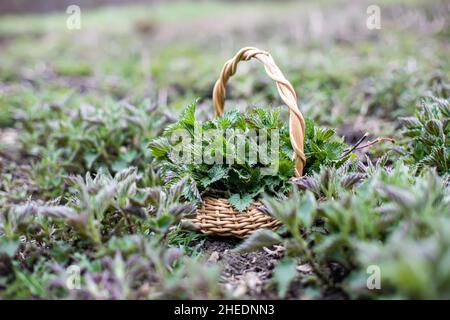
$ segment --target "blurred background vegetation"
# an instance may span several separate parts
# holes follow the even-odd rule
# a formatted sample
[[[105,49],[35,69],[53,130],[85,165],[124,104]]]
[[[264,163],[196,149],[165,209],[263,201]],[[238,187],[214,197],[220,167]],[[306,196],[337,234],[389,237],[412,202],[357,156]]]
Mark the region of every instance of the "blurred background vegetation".
[[[82,93],[76,96],[86,102],[108,96],[117,99],[139,100],[145,97],[165,103],[176,109],[199,97],[205,101],[210,98],[212,86],[224,61],[242,46],[252,45],[271,52],[282,70],[293,83],[299,95],[301,107],[307,114],[329,121],[344,122],[348,115],[394,119],[398,115],[412,110],[417,97],[428,90],[445,91],[442,85],[449,73],[448,47],[449,7],[445,1],[379,1],[381,12],[381,30],[368,30],[366,25],[368,1],[141,1],[137,4],[131,1],[81,1],[81,30],[67,30],[65,1],[31,1],[3,2],[3,13],[25,11],[52,11],[44,14],[2,15],[0,22],[1,67],[0,72],[2,100],[9,100],[38,91],[40,99],[47,100],[54,95],[66,96],[70,92]],[[234,88],[229,96],[253,104],[267,103],[266,97],[278,102],[273,84],[264,77],[260,67],[241,65],[242,70],[230,85]]]

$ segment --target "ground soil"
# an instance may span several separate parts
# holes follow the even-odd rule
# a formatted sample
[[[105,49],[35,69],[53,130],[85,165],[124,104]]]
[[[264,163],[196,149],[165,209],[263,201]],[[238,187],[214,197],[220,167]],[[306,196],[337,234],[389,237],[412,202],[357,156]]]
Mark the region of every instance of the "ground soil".
[[[283,255],[283,251],[279,249],[261,250],[254,252],[241,254],[237,254],[231,251],[240,243],[239,239],[210,237],[206,239],[200,248],[203,253],[208,259],[208,263],[218,263],[224,268],[220,280],[223,286],[235,297],[241,297],[245,295],[255,299],[272,299],[276,298],[276,293],[270,285],[270,281],[272,276],[272,272],[278,261]]]
[[[237,247],[242,240],[232,238],[222,237],[210,237],[205,239],[199,249],[207,259],[208,263],[221,265],[223,269],[220,281],[223,286],[236,298],[244,297],[254,299],[279,299],[276,286],[272,278],[274,269],[282,257],[284,257],[284,247],[276,246],[249,253],[238,254],[233,252],[233,249]],[[292,283],[285,299],[297,299],[300,297],[304,299],[308,299],[312,298],[309,293],[302,280],[307,277],[311,276],[312,272],[309,265],[306,264],[297,266],[297,271],[299,275],[298,279]],[[329,299],[346,299],[347,297],[338,289],[318,293],[320,297],[314,296],[314,298]],[[342,271],[331,268],[331,272],[338,274]]]

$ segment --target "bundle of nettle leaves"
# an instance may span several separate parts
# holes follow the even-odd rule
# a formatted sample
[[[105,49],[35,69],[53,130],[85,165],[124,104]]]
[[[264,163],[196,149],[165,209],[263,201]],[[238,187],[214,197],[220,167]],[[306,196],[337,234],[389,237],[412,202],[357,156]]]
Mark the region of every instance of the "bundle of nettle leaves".
[[[294,175],[293,150],[290,141],[288,128],[280,118],[280,109],[267,109],[255,108],[243,114],[236,110],[229,111],[213,120],[200,123],[195,116],[196,106],[194,102],[182,114],[179,121],[166,128],[162,136],[152,141],[149,146],[153,155],[161,169],[164,178],[169,187],[187,177],[188,181],[183,192],[184,197],[189,201],[201,203],[203,196],[220,196],[228,199],[233,207],[242,212],[250,205],[253,200],[263,193],[281,196],[287,193],[291,188],[289,181]],[[317,127],[312,120],[306,119],[305,150],[307,161],[304,174],[317,170],[323,165],[341,166],[351,155],[341,156],[347,146],[342,139],[337,137],[333,129]],[[237,143],[245,150],[245,157],[239,158]],[[248,156],[255,150],[257,144],[257,158]],[[232,129],[241,135],[226,134]],[[276,156],[272,153],[277,143]],[[210,161],[222,158],[224,161]],[[235,161],[226,161],[231,158]],[[272,133],[277,132],[277,137]],[[271,173],[267,168],[272,168]]]

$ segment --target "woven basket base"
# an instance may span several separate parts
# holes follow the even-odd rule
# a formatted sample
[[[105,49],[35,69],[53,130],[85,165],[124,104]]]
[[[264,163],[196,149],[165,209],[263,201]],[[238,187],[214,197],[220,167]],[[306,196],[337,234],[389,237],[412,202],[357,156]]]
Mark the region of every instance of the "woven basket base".
[[[198,209],[196,217],[190,221],[198,226],[201,232],[208,235],[227,236],[232,236],[240,238],[245,238],[255,231],[262,228],[275,229],[282,225],[279,221],[257,209],[263,205],[256,201],[244,212],[240,212],[235,210],[226,199],[220,198],[205,197],[202,208]]]

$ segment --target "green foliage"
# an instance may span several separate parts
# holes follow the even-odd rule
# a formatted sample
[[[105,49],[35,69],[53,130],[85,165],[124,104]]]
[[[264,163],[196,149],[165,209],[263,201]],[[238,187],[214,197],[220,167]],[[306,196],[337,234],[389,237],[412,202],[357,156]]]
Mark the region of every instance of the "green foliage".
[[[437,218],[429,233],[419,237],[411,230],[407,222],[393,232],[384,243],[369,242],[369,243],[359,243],[357,253],[358,264],[362,266],[377,265],[381,271],[382,293],[375,290],[368,291],[365,287],[367,274],[355,272],[346,285],[349,292],[354,292],[363,296],[376,298],[383,297],[399,299],[447,299],[450,295],[450,279],[448,269],[448,262],[450,243],[450,222],[448,218]]]
[[[274,271],[274,278],[278,286],[278,296],[281,298],[285,298],[286,295],[289,288],[290,283],[295,279],[296,275],[296,265],[294,261],[285,259],[281,261],[277,266]]]
[[[29,108],[16,113],[16,117],[23,131],[21,138],[23,144],[28,153],[38,157],[38,161],[34,164],[33,171],[34,178],[44,190],[61,192],[59,188],[64,183],[61,177],[66,173],[79,174],[90,171],[108,170],[112,172],[118,172],[132,165],[138,165],[150,159],[146,147],[148,141],[155,136],[167,119],[164,115],[146,102],[140,106],[110,101],[104,106],[82,105],[73,109],[64,109],[58,105],[44,105],[36,104]],[[47,173],[54,172],[53,176]]]
[[[144,233],[144,234],[155,233],[161,238],[165,238],[171,226],[177,225],[185,215],[195,212],[195,206],[190,204],[182,204],[178,202],[186,181],[183,180],[165,191],[158,187],[150,188],[139,187],[142,178],[137,174],[135,167],[118,172],[113,179],[110,174],[100,173],[94,178],[88,173],[84,179],[80,176],[70,178],[72,185],[71,194],[66,205],[60,205],[56,203],[39,203],[33,202],[8,208],[0,217],[0,230],[7,238],[16,239],[22,235],[30,235],[38,230],[44,231],[52,228],[56,228],[51,236],[68,242],[80,239],[84,239],[98,247],[113,236],[125,234]],[[64,227],[69,226],[69,231]]]
[[[167,183],[172,184],[185,177],[190,182],[182,194],[190,201],[200,201],[200,194],[221,192],[237,210],[243,211],[249,206],[253,199],[263,192],[281,195],[287,192],[291,186],[287,182],[293,175],[294,163],[292,159],[293,150],[290,144],[289,132],[282,122],[279,116],[279,109],[267,110],[256,108],[244,114],[234,111],[228,112],[214,120],[205,122],[200,124],[195,117],[196,104],[191,104],[181,116],[179,121],[166,128],[164,136],[151,141],[150,146],[153,156],[158,159],[163,170]],[[335,131],[315,126],[312,120],[307,120],[305,151],[307,159],[306,172],[317,170],[322,165],[331,165],[340,166],[350,155],[341,158],[342,153],[346,146],[341,139],[336,138]],[[264,132],[267,136],[267,142],[258,144],[259,150],[264,149],[266,153],[259,153],[256,163],[249,155],[251,151],[256,151],[256,141],[260,141]],[[274,158],[271,153],[273,140],[270,133],[276,129],[279,133],[279,147]],[[215,162],[209,165],[205,158],[210,155],[214,157],[218,155],[223,163]],[[246,140],[242,147],[245,152],[244,159],[239,158],[239,141]],[[184,148],[183,152],[188,151],[190,158],[182,156],[175,157],[175,153],[180,152],[180,145]],[[180,143],[179,136],[174,140],[174,134],[182,130],[187,136]],[[226,129],[235,129],[241,132],[234,135],[226,134]],[[272,173],[266,173],[268,166],[275,164],[276,170]],[[209,130],[214,130],[214,141],[204,133]],[[230,157],[237,156],[232,163],[227,163]],[[203,156],[202,161],[196,161],[198,156]],[[202,140],[195,144],[196,139]]]
[[[217,280],[220,270],[217,266],[208,266],[203,264],[197,259],[193,259],[183,255],[180,249],[162,247],[157,241],[152,241],[141,235],[135,235],[118,238],[113,238],[108,241],[103,249],[92,255],[74,252],[63,252],[73,256],[69,264],[65,264],[58,260],[55,252],[46,252],[47,258],[41,257],[28,269],[22,269],[19,264],[14,261],[9,272],[10,279],[0,272],[0,294],[6,298],[31,298],[74,299],[192,299],[200,297],[207,299],[224,298],[218,289]],[[67,283],[78,286],[76,290],[68,290]],[[79,279],[75,279],[71,270],[74,266]]]
[[[309,190],[318,198],[325,197],[329,199],[336,197],[357,185],[366,175],[365,171],[368,170],[361,162],[358,163],[350,159],[339,168],[323,166],[319,170],[294,181],[292,182],[301,190]]]
[[[335,129],[317,126],[311,119],[306,119],[305,149],[305,154],[307,161],[305,171],[305,173],[311,173],[319,170],[321,166],[333,166],[338,167],[348,159],[350,158],[351,154],[342,157],[344,150],[347,146],[343,141],[343,138],[337,138]]]
[[[182,219],[196,210],[195,205],[178,202],[184,187],[185,179],[166,190],[156,187],[146,187],[141,184],[161,183],[154,172],[152,179],[144,179],[137,172],[135,167],[118,172],[114,177],[106,173],[98,173],[94,178],[88,173],[84,179],[79,176],[70,178],[71,194],[65,205],[58,204],[59,200],[46,203],[34,201],[19,205],[0,205],[0,296],[8,298],[34,298],[111,299],[164,299],[202,297],[206,299],[222,297],[216,282],[220,268],[203,265],[199,257],[191,257],[185,254],[185,245],[199,237],[169,235]],[[80,273],[79,290],[67,290],[70,266],[76,266]],[[36,240],[19,246],[19,238]],[[24,258],[19,262],[14,258],[20,253]]]
[[[385,74],[382,79],[371,79],[371,86],[367,93],[370,97],[367,106],[369,113],[378,115],[379,116],[384,116],[388,115],[394,118],[399,115],[404,115],[412,112],[419,97],[425,93],[425,89],[420,77],[418,77],[415,73],[404,70],[391,70]]]
[[[450,190],[447,181],[442,180],[434,171],[427,169],[417,176],[405,164],[399,163],[392,168],[386,168],[379,165],[357,166],[365,175],[351,188],[341,188],[338,194],[329,195],[318,202],[309,190],[302,194],[295,192],[287,199],[279,201],[269,196],[263,199],[267,211],[283,223],[284,227],[289,231],[290,237],[283,239],[272,231],[265,231],[262,238],[259,232],[248,238],[238,247],[237,251],[254,250],[271,244],[283,244],[292,258],[299,259],[310,265],[322,288],[341,287],[354,297],[361,296],[373,296],[411,298],[432,298],[448,296],[448,272],[444,271],[447,260],[448,237],[445,231],[450,223]],[[381,282],[383,286],[381,290],[370,291],[366,286],[367,275],[366,270],[369,265],[379,266],[383,275]],[[341,268],[345,280],[336,280],[330,268],[337,265]],[[314,180],[315,188],[323,188],[323,181]],[[339,179],[330,179],[330,183],[340,185]]]
[[[62,76],[90,76],[92,72],[90,66],[86,64],[78,62],[79,63],[70,63],[64,62],[66,63],[58,63],[55,68],[57,73]]]
[[[440,174],[450,173],[450,100],[441,99],[432,97],[423,101],[420,110],[418,110],[415,117],[410,117],[402,118],[401,121],[405,129],[404,134],[410,138],[407,147],[407,151],[411,162],[416,164],[420,168],[427,166],[432,166],[436,168]]]
[[[13,123],[12,118],[12,108],[8,105],[7,105],[3,107],[1,101],[2,98],[0,96],[0,128],[9,126]]]

